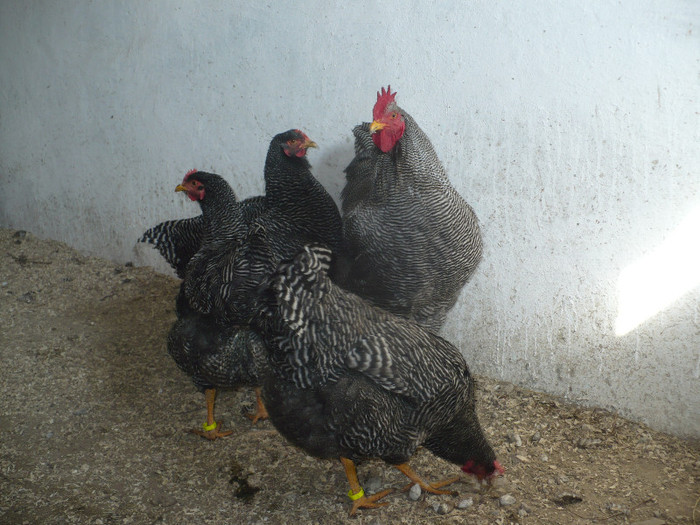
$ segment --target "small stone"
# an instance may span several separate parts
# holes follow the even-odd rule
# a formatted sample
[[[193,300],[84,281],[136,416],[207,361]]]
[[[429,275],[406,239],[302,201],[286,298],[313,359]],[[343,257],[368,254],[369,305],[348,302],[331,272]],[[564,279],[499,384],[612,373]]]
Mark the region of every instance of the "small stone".
[[[369,494],[374,494],[380,491],[383,485],[383,481],[380,477],[374,476],[366,480],[363,487],[365,491]]]
[[[541,439],[541,435],[539,431],[538,431],[534,433],[531,438],[532,443],[538,443]]]
[[[516,503],[516,499],[510,494],[505,494],[499,498],[499,504],[502,506],[507,506]]]
[[[543,462],[547,462],[549,459],[547,454],[543,454],[540,456],[540,460]]]
[[[522,440],[519,434],[518,433],[510,432],[507,437],[509,442],[514,444],[517,448],[522,446]]]
[[[408,496],[412,501],[416,501],[420,498],[422,491],[420,485],[417,483],[411,487],[409,491]]]
[[[460,509],[466,509],[472,506],[473,506],[473,498],[467,498],[462,500],[457,504],[457,508]]]
[[[452,507],[448,504],[444,502],[439,503],[433,504],[433,509],[437,514],[442,515],[448,514],[452,509]]]

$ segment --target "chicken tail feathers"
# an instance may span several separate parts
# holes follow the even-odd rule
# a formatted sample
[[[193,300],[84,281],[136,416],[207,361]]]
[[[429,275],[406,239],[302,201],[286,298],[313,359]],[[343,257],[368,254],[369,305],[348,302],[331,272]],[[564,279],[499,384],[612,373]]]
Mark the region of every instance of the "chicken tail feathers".
[[[161,255],[176,272],[179,278],[184,278],[187,265],[191,259],[201,246],[204,235],[205,224],[202,215],[193,218],[165,221],[149,229],[139,238],[138,242],[151,244],[158,250]]]

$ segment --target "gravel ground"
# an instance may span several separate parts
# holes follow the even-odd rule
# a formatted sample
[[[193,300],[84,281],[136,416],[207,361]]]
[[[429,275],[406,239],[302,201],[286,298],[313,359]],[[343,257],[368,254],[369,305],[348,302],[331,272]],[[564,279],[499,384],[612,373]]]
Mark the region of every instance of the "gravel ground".
[[[632,523],[653,525],[700,522],[700,445],[663,434],[605,411],[576,407],[556,398],[480,377],[478,403],[482,424],[507,472],[491,487],[480,486],[468,478],[454,485],[455,497],[396,492],[385,499],[388,505],[377,510],[361,510],[349,519],[348,485],[338,461],[318,461],[286,443],[267,421],[252,426],[242,413],[252,409],[254,397],[250,390],[220,393],[216,413],[233,432],[231,437],[212,443],[182,430],[200,425],[205,416],[204,398],[165,353],[165,336],[173,320],[177,281],[147,268],[136,268],[84,256],[58,242],[40,240],[28,233],[0,230],[0,524],[195,524],[305,524],[348,523],[377,525],[430,523],[447,524],[538,524]],[[381,461],[369,461],[357,467],[366,492],[405,485],[405,477]],[[459,469],[422,450],[410,462],[417,472],[434,481],[458,473]]]

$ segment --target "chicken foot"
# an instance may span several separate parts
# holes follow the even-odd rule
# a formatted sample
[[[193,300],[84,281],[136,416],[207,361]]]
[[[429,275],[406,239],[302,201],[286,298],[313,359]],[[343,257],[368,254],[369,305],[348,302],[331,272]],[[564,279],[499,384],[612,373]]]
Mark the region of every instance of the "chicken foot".
[[[269,415],[266,409],[262,400],[260,387],[255,388],[256,397],[256,401],[257,407],[255,413],[249,413],[245,414],[248,418],[252,420],[252,424],[256,424],[258,420],[263,420],[269,418]]]
[[[357,477],[356,468],[353,461],[343,457],[339,457],[345,469],[345,473],[351,488],[348,495],[354,502],[348,516],[353,516],[359,508],[375,508],[387,505],[389,503],[375,503],[380,499],[393,492],[395,489],[388,489],[366,497]]]
[[[216,389],[205,389],[205,397],[207,408],[207,420],[203,425],[203,430],[193,429],[189,430],[188,432],[196,434],[208,439],[213,440],[230,435],[234,431],[220,431],[221,421],[215,421],[214,416],[214,408],[216,396]]]
[[[460,479],[460,476],[456,476],[445,480],[428,484],[414,472],[407,462],[402,464],[395,465],[397,469],[409,478],[413,482],[402,488],[402,491],[409,490],[411,486],[417,483],[424,491],[436,494],[447,494],[456,495],[456,491],[438,490],[442,487],[454,483]]]

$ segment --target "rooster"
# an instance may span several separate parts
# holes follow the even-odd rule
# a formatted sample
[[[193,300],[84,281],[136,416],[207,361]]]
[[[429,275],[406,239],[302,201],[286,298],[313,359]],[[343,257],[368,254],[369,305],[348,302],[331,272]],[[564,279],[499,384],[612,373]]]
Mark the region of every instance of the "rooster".
[[[386,490],[372,496],[365,496],[357,477],[355,461],[370,457],[378,457],[397,468],[426,491],[439,494],[448,493],[440,488],[456,481],[455,477],[435,483],[424,482],[409,466],[408,461],[420,444],[443,459],[461,465],[463,470],[484,479],[504,472],[482,431],[475,411],[474,382],[462,355],[453,345],[412,322],[382,310],[334,284],[328,276],[332,255],[325,247],[309,244],[290,262],[281,264],[268,292],[268,307],[255,326],[265,339],[269,354],[269,364],[263,379],[262,394],[272,423],[285,438],[311,455],[322,458],[340,458],[351,488],[349,495],[354,501],[350,515],[362,508],[382,506],[378,501],[392,490]]]
[[[373,110],[373,122],[356,126],[354,130],[356,155],[346,169],[346,184],[341,194],[345,256],[337,274],[337,280],[347,289],[379,306],[437,332],[443,325],[448,311],[454,306],[460,291],[480,261],[482,254],[482,242],[477,217],[472,209],[451,185],[429,139],[410,115],[395,103],[396,93],[382,89]]]

